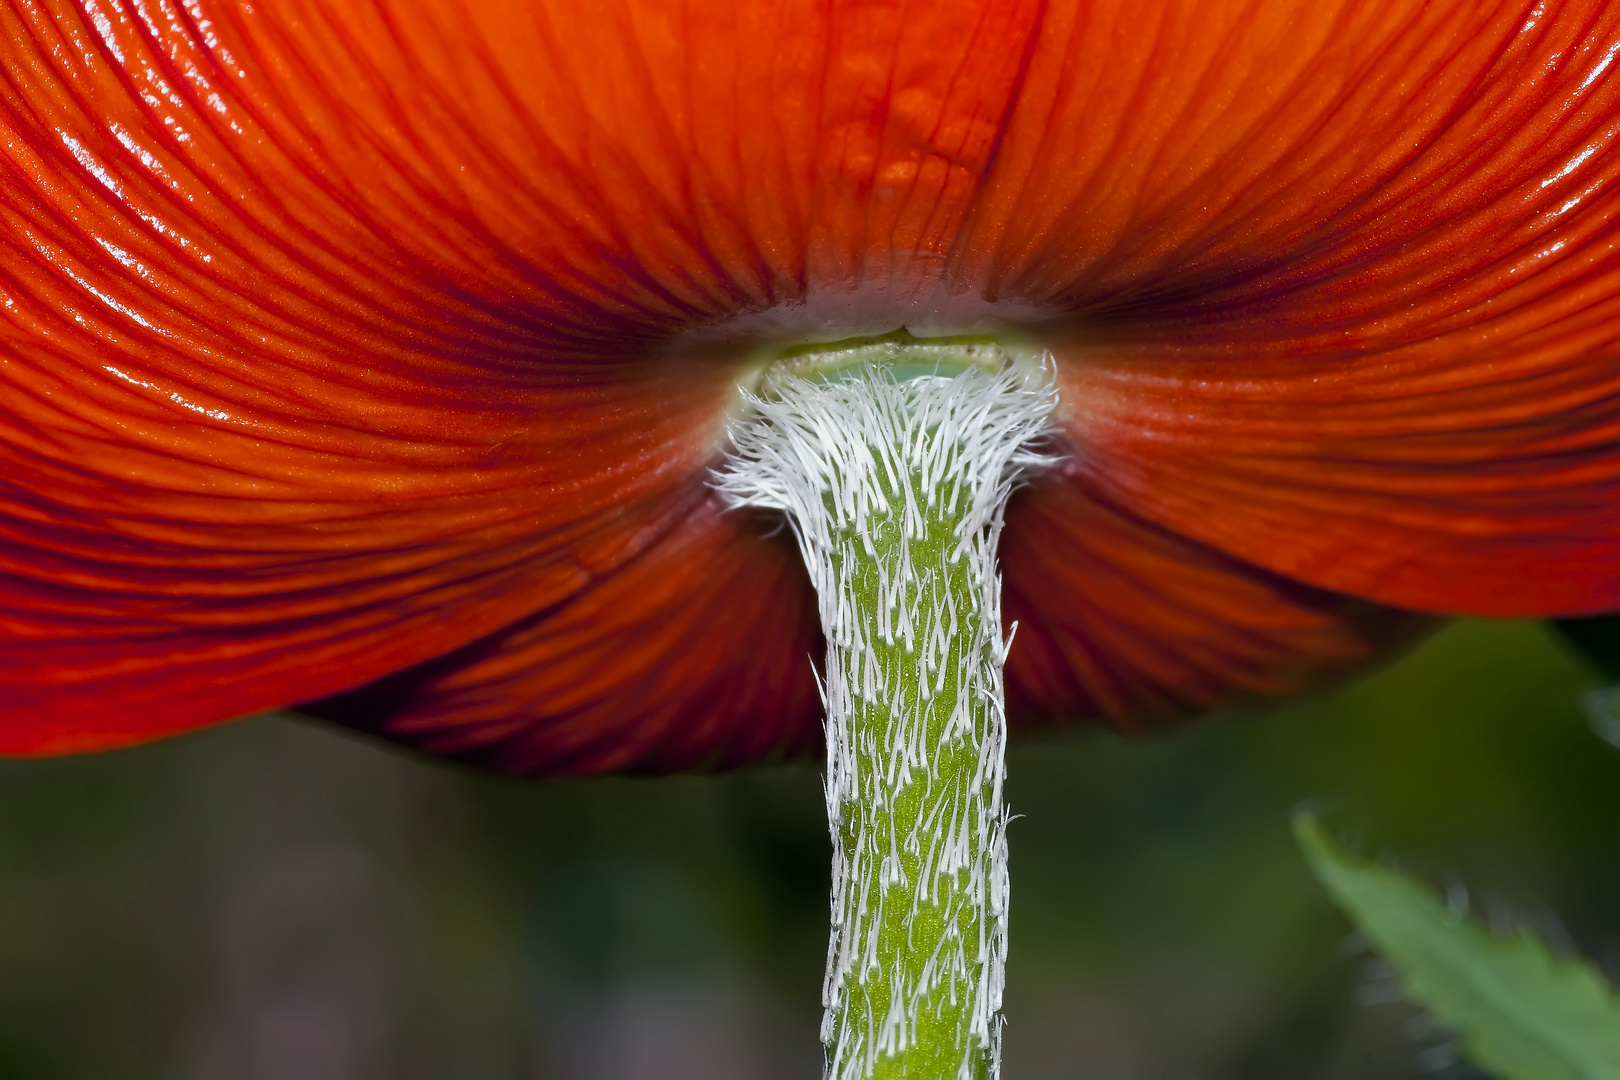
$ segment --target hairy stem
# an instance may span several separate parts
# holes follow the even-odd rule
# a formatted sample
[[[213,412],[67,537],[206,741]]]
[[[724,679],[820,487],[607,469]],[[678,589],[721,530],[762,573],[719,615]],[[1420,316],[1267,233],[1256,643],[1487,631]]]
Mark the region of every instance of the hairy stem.
[[[816,587],[828,646],[823,690],[827,712],[827,801],[834,848],[832,919],[822,1033],[832,1079],[976,1080],[997,1075],[1007,902],[1002,664],[1005,658],[995,551],[1006,501],[1020,469],[1041,461],[1025,447],[1044,431],[1053,403],[1047,367],[1020,363],[998,346],[887,341],[832,350],[771,372],[751,419],[733,432],[736,451],[719,484],[734,504],[772,507],[788,513]]]

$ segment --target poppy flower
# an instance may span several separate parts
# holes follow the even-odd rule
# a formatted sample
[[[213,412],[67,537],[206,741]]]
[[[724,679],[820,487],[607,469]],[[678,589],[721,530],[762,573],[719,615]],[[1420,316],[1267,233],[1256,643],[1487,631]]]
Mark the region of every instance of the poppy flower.
[[[770,351],[801,342],[881,335],[987,333],[1035,343],[1055,356],[1064,460],[1016,497],[1001,545],[1005,616],[1021,626],[1005,673],[1013,723],[1097,716],[1132,731],[1238,700],[1297,692],[1354,672],[1443,614],[1567,616],[1620,609],[1620,152],[1620,9],[1602,3],[1092,0],[905,3],[429,0],[41,0],[0,11],[0,381],[0,752],[35,755],[122,745],[290,703],[447,755],[526,774],[730,765],[819,743],[816,602],[790,539],[725,506],[711,482],[745,383]]]

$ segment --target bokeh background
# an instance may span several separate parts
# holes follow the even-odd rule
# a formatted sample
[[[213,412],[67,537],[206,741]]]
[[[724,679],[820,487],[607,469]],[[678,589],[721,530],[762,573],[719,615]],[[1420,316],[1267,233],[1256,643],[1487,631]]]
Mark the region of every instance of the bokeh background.
[[[307,722],[272,715],[116,755],[0,764],[0,1079],[367,1080],[371,1078],[621,1080],[818,1080],[819,979],[824,958],[828,849],[815,767],[778,766],[713,777],[532,783],[477,775]],[[1446,887],[1497,923],[1529,923],[1620,976],[1620,752],[1582,710],[1582,695],[1600,683],[1548,628],[1528,623],[1458,623],[1396,665],[1335,693],[1254,716],[1217,718],[1160,741],[1132,744],[1099,732],[1070,732],[1020,742],[1011,754],[1013,907],[1005,1075],[1011,1080],[1276,1080],[1474,1076],[1406,1005],[1309,877],[1287,831],[1290,810],[1311,800],[1343,834]]]

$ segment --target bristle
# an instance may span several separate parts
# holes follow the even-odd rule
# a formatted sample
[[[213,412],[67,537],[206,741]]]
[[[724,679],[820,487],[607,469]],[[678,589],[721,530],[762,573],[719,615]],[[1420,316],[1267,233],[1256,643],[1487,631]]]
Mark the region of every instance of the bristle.
[[[828,647],[823,691],[827,713],[827,801],[834,848],[831,942],[823,999],[829,1077],[850,1080],[872,1076],[880,1058],[897,1056],[916,1044],[920,1028],[957,1025],[955,1076],[967,1080],[997,1072],[1007,904],[1003,665],[1009,641],[1002,638],[995,553],[1007,500],[1021,472],[1049,460],[1030,448],[1046,430],[1055,405],[1049,365],[894,381],[878,367],[829,383],[778,372],[750,402],[754,414],[733,428],[734,452],[716,483],[731,505],[771,508],[787,513],[816,589]],[[914,940],[925,908],[938,940]],[[910,949],[889,956],[895,934],[902,934]]]

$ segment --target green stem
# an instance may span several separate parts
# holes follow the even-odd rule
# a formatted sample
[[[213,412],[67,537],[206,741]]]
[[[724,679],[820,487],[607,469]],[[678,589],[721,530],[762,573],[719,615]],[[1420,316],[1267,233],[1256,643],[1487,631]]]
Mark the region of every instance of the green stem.
[[[830,1009],[827,1038],[837,1077],[986,1077],[995,1048],[1005,913],[1004,811],[1002,801],[999,634],[987,634],[987,603],[965,557],[953,556],[964,507],[936,504],[921,515],[921,528],[905,528],[906,502],[921,502],[921,478],[914,469],[899,479],[914,498],[892,491],[886,511],[866,523],[866,537],[848,520],[836,521],[834,567],[849,589],[844,597],[864,631],[857,642],[830,641],[828,667],[850,675],[871,664],[885,693],[829,699],[830,746],[844,756],[832,826],[839,838],[835,922],[826,999]],[[916,573],[886,589],[885,569],[908,558]],[[930,664],[916,644],[932,640],[941,645]],[[909,620],[909,635],[894,624]]]
[[[977,1080],[997,1075],[1007,899],[1004,777],[1003,643],[994,547],[1015,472],[1035,459],[1023,447],[1042,432],[1053,405],[1045,368],[1022,365],[997,346],[890,341],[828,351],[770,375],[752,421],[734,433],[738,451],[720,485],[736,504],[773,506],[789,512],[818,593],[828,644],[825,678],[828,754],[827,798],[834,845],[832,924],[822,1034],[833,1079]]]

